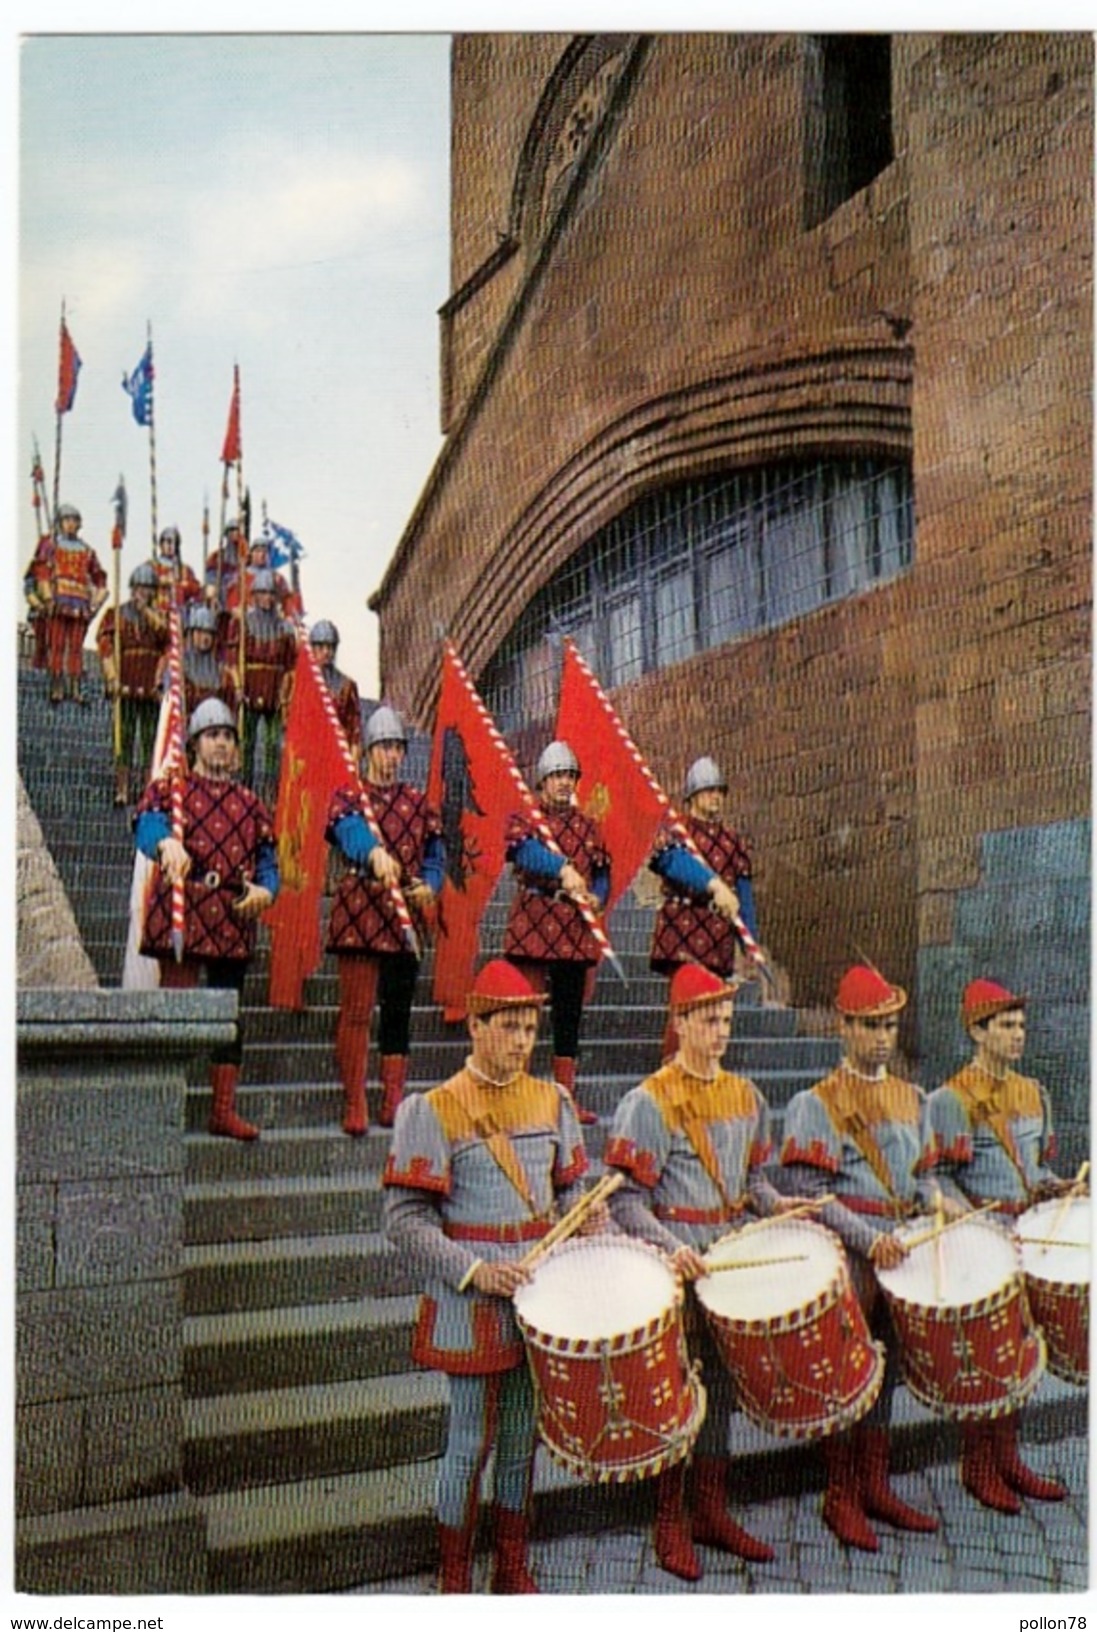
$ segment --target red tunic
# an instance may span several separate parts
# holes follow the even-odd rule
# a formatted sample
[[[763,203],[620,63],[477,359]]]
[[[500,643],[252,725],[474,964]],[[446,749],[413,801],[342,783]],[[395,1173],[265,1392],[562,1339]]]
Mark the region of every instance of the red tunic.
[[[327,949],[332,952],[368,952],[375,955],[406,954],[409,950],[387,887],[352,866],[339,882],[330,917]],[[401,885],[406,888],[420,875],[427,839],[442,834],[441,819],[421,791],[399,781],[388,788],[368,784],[371,806],[383,837],[385,849],[401,862]],[[346,788],[336,791],[329,810],[327,834],[330,842],[334,825],[347,815],[362,814],[356,791]],[[424,921],[408,903],[421,942],[424,935]]]
[[[657,918],[650,959],[651,968],[666,973],[682,962],[697,962],[721,977],[732,974],[738,938],[732,925],[711,907],[681,893],[668,881],[663,879],[664,900]],[[687,815],[682,820],[704,862],[733,889],[738,879],[751,874],[751,857],[743,839],[720,821],[709,822]],[[671,828],[664,826],[656,837],[655,853],[681,842]]]
[[[555,881],[535,878],[515,869],[520,886],[511,908],[504,944],[504,956],[517,960],[598,963],[602,952],[575,902],[558,896]],[[595,870],[609,868],[610,860],[598,823],[575,806],[544,813],[553,838],[567,860],[590,882]],[[540,837],[532,821],[524,814],[512,815],[505,838],[508,851],[528,838]]]
[[[154,622],[131,601],[122,605],[120,623],[120,677],[122,695],[145,700],[157,700],[160,694],[159,679],[162,660],[169,643],[167,621],[158,614]],[[115,608],[109,607],[101,620],[97,635],[97,647],[101,660],[113,660],[114,645]]]
[[[284,677],[293,671],[296,660],[296,640],[292,626],[276,614],[250,608],[247,613],[247,633],[245,649],[244,703],[247,708],[262,714],[274,714],[280,705]],[[226,656],[226,660],[234,670],[238,671],[240,625],[233,619]]]
[[[94,551],[80,539],[44,541],[36,555],[36,576],[40,593],[45,590],[52,614],[86,622],[91,620],[96,591],[106,589],[106,575]]]
[[[239,918],[232,908],[254,874],[260,844],[273,842],[273,826],[267,810],[255,794],[239,782],[214,780],[191,772],[186,779],[183,798],[184,844],[193,864],[185,883],[184,947],[188,957],[247,960],[253,954],[258,922]],[[162,958],[171,955],[172,887],[157,868],[148,904],[141,954]],[[136,816],[152,810],[172,818],[171,778],[162,778],[150,784],[137,807]]]
[[[351,749],[356,755],[360,749],[362,733],[359,692],[355,680],[329,665],[320,670],[330,693],[336,714]]]
[[[184,564],[154,557],[151,562],[157,576],[156,607],[165,612],[173,605],[185,606],[201,597],[201,587],[191,568]]]

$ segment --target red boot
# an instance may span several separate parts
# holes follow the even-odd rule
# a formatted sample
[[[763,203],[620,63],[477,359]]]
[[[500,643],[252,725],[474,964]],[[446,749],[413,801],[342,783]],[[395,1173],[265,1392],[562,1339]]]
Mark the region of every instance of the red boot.
[[[366,1100],[365,1078],[369,1041],[368,1020],[364,1022],[348,1016],[345,1009],[340,1015],[337,1027],[335,1046],[336,1064],[343,1090],[344,1104],[343,1131],[350,1137],[361,1137],[366,1133],[369,1121]]]
[[[685,1504],[685,1464],[681,1463],[657,1477],[657,1512],[654,1539],[656,1557],[662,1568],[684,1580],[695,1581],[702,1577],[703,1569],[693,1547],[690,1520]]]
[[[396,1055],[383,1056],[380,1060],[380,1080],[384,1091],[382,1103],[378,1118],[379,1124],[384,1127],[392,1127],[397,1109],[402,1102],[408,1067],[408,1057]]]
[[[1021,1504],[1017,1496],[1005,1481],[998,1469],[996,1451],[996,1425],[992,1422],[977,1422],[962,1425],[961,1483],[983,1505],[1004,1513],[1015,1515],[1021,1511]]]
[[[596,1113],[580,1105],[575,1095],[576,1060],[570,1057],[554,1056],[552,1064],[554,1080],[566,1089],[572,1100],[579,1122],[584,1125],[592,1125],[597,1123],[599,1119]]]
[[[774,1557],[773,1549],[744,1530],[731,1518],[726,1509],[727,1461],[723,1457],[698,1457],[695,1466],[695,1497],[692,1530],[693,1541],[709,1545],[755,1563],[770,1562]]]
[[[891,1489],[889,1475],[889,1434],[885,1428],[857,1429],[855,1437],[855,1454],[860,1462],[862,1505],[865,1513],[901,1529],[928,1533],[937,1531],[938,1523],[936,1518],[907,1504]]]
[[[992,1425],[997,1469],[1005,1483],[1011,1490],[1026,1498],[1045,1501],[1057,1501],[1065,1499],[1067,1491],[1063,1484],[1043,1478],[1021,1461],[1017,1448],[1018,1415],[1012,1414],[995,1421]]]
[[[528,1568],[527,1549],[530,1524],[525,1513],[512,1511],[494,1504],[491,1510],[495,1541],[495,1565],[491,1591],[498,1595],[537,1594],[539,1590]]]
[[[235,1098],[239,1072],[235,1065],[222,1064],[211,1067],[212,1107],[208,1127],[209,1133],[244,1141],[251,1141],[259,1138],[259,1129],[238,1116],[235,1111]]]
[[[845,1545],[871,1552],[878,1551],[878,1540],[866,1518],[861,1502],[852,1437],[848,1434],[823,1440],[823,1452],[828,1474],[828,1481],[822,1512],[823,1521]]]
[[[440,1594],[469,1594],[473,1593],[472,1572],[474,1526],[461,1529],[439,1524],[438,1531],[440,1563],[439,1590]]]

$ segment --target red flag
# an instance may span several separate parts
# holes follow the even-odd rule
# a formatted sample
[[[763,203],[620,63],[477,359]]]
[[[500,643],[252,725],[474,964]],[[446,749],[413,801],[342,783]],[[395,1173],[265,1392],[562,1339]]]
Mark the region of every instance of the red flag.
[[[580,808],[600,822],[611,857],[612,885],[605,916],[630,885],[649,854],[667,806],[644,772],[640,756],[608,699],[571,641],[566,640],[555,735],[575,747],[583,768],[576,795]]]
[[[319,964],[321,956],[320,903],[327,863],[327,846],[324,836],[332,793],[352,779],[324,683],[302,641],[298,651],[290,713],[285,738],[275,819],[281,884],[277,900],[265,918],[271,927],[269,1002],[275,1007],[298,1009],[303,1008],[303,983]]]
[[[505,864],[505,831],[508,814],[516,807],[515,787],[508,768],[508,750],[451,646],[444,651],[441,689],[427,792],[429,802],[442,812],[447,874],[439,899],[433,987],[434,996],[449,1021],[465,1018],[466,1000],[479,947],[479,923]]]
[[[240,381],[238,365],[234,365],[234,380],[228,420],[221,458],[226,466],[238,463],[242,457],[240,423]]]
[[[73,406],[79,373],[82,363],[70,336],[65,319],[62,315],[60,329],[60,338],[58,388],[55,409],[58,415],[68,412]]]

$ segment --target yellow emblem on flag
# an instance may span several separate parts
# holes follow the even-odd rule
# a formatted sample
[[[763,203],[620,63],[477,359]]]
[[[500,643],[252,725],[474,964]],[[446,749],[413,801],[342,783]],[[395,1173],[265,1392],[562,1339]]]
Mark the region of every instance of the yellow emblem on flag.
[[[611,798],[606,784],[598,781],[594,786],[584,806],[584,814],[595,821],[603,822],[611,806]]]
[[[278,858],[281,887],[297,891],[304,890],[310,876],[303,863],[305,840],[310,821],[312,800],[310,790],[303,784],[304,759],[291,752],[285,802],[288,818],[278,839]]]

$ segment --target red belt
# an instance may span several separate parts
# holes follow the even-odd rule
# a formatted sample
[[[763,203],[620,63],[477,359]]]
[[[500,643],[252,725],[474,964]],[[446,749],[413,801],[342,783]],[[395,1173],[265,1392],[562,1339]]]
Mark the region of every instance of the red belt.
[[[655,1217],[661,1220],[674,1221],[700,1225],[716,1224],[730,1221],[739,1216],[746,1210],[746,1201],[731,1206],[712,1209],[703,1209],[675,1206],[655,1205],[652,1209]]]
[[[837,1195],[836,1200],[856,1213],[887,1217],[896,1220],[911,1216],[915,1209],[913,1203],[894,1202],[850,1195]]]
[[[552,1220],[526,1220],[507,1224],[465,1224],[446,1222],[443,1227],[445,1235],[452,1239],[504,1243],[515,1243],[543,1238],[552,1227]]]

